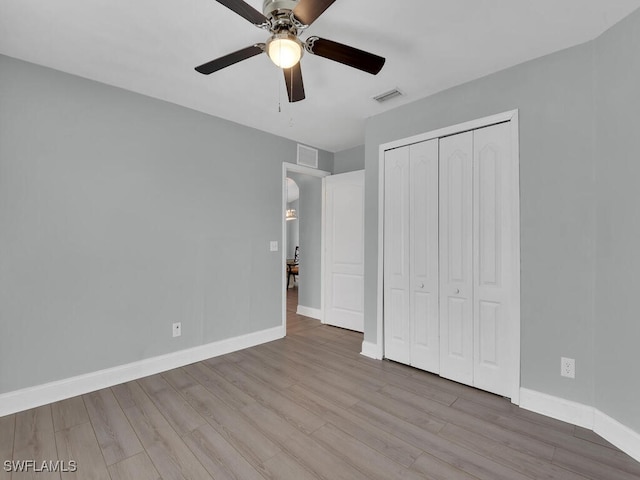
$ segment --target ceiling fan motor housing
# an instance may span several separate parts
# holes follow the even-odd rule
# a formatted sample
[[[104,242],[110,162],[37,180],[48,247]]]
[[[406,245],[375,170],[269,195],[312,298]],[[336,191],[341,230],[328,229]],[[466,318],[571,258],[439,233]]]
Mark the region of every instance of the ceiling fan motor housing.
[[[299,0],[264,0],[263,7],[263,13],[266,17],[270,17],[275,15],[280,11],[292,11],[296,6],[299,2]]]

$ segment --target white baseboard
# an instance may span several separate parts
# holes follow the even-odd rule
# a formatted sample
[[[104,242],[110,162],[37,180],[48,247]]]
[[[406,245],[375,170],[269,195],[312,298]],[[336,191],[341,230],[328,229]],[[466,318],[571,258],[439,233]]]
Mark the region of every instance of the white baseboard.
[[[520,407],[553,418],[592,430],[636,460],[640,462],[640,434],[593,407],[576,402],[527,389],[520,388]]]
[[[594,426],[593,430],[608,441],[619,448],[640,463],[640,433],[637,432],[624,425],[600,411],[596,409],[594,417]]]
[[[298,305],[296,313],[305,316],[319,320],[323,319],[322,318],[322,310],[320,309]]]
[[[531,390],[524,388],[520,388],[520,407],[538,413],[566,422],[589,429],[593,429],[594,421],[594,411],[593,407],[576,402]]]
[[[376,343],[364,341],[362,343],[362,349],[361,354],[366,357],[378,360],[382,360],[383,356],[382,348]]]
[[[268,329],[199,346],[123,365],[15,391],[6,393],[0,395],[0,417],[72,397],[183,366],[209,358],[225,354],[275,340],[285,336],[283,325]]]

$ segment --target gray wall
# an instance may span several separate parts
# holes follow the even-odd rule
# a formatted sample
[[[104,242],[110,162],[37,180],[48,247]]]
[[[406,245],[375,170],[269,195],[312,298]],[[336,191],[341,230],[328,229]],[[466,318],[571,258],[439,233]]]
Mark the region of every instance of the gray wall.
[[[367,341],[376,342],[377,233],[378,225],[378,146],[383,143],[516,108],[520,110],[521,274],[521,319],[522,325],[521,364],[522,386],[588,404],[593,402],[593,354],[594,315],[591,300],[594,294],[595,234],[594,164],[592,130],[592,45],[583,45],[535,60],[421,100],[369,119],[366,128],[366,156],[365,335]],[[576,380],[559,377],[560,356],[576,358]]]
[[[282,161],[295,162],[297,143],[174,105],[34,65],[0,56],[0,393],[73,376],[280,325],[281,319],[281,254],[269,251],[269,240],[281,240]],[[333,154],[320,151],[320,168],[332,169]],[[171,338],[171,323],[182,321],[183,337]]]
[[[596,162],[597,171],[598,229],[597,246],[595,363],[596,367],[596,407],[640,433],[640,383],[637,378],[640,364],[640,315],[635,301],[640,291],[640,196],[637,182],[640,177],[640,136],[638,132],[640,109],[640,56],[637,49],[640,44],[640,10],[636,12],[598,39],[596,44],[597,90],[596,100],[598,144]]]
[[[345,173],[365,169],[365,145],[360,145],[349,149],[334,153],[334,165],[333,174]]]
[[[299,239],[300,253],[298,303],[301,306],[317,309],[321,308],[321,224],[322,202],[322,179],[298,173],[290,173],[287,175],[299,185],[300,193],[298,215]]]

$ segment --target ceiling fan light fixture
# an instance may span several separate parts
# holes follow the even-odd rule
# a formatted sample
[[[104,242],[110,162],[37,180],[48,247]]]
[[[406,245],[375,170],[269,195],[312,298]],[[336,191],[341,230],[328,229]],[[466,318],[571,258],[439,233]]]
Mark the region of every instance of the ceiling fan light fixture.
[[[288,32],[275,34],[267,41],[266,46],[267,54],[274,64],[280,68],[287,69],[296,65],[300,60],[304,51],[301,41],[294,35]]]

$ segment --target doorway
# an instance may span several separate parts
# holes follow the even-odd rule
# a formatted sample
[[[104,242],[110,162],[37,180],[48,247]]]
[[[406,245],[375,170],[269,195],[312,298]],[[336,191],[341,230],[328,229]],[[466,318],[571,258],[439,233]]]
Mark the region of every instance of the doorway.
[[[331,173],[291,163],[283,162],[282,177],[282,250],[281,266],[282,316],[283,331],[287,330],[287,312],[322,320],[322,262],[323,256],[321,239],[323,228],[322,204],[324,196],[322,179]],[[287,185],[291,185],[292,180],[300,192],[295,204],[290,204]],[[295,279],[290,275],[291,270],[287,263],[294,259],[296,247],[299,247],[299,257]],[[295,219],[287,220],[287,210],[295,210]],[[297,237],[297,245],[289,244]],[[289,212],[290,218],[294,212]],[[297,235],[292,233],[297,229]]]

